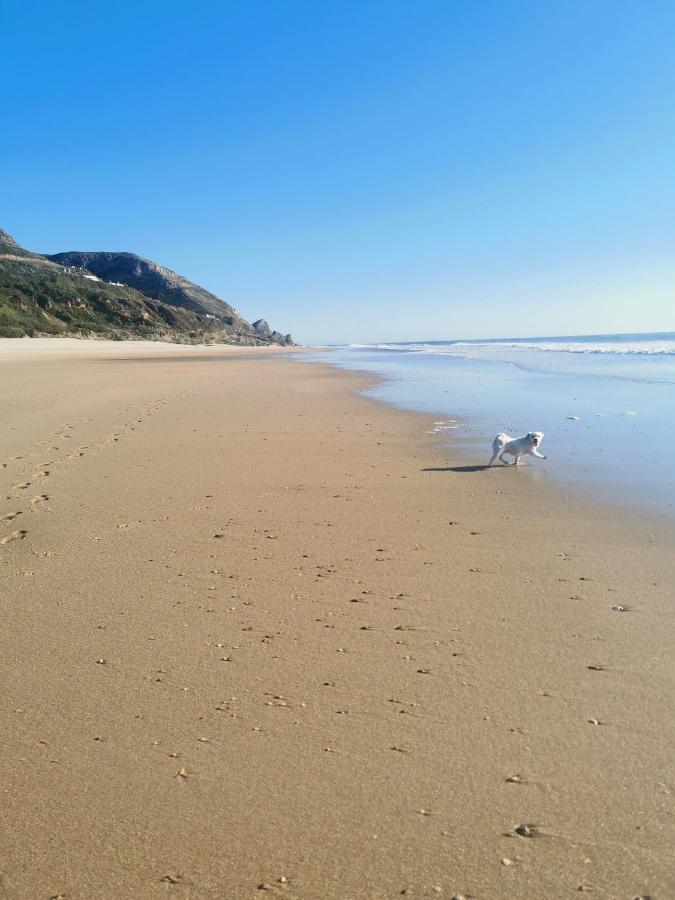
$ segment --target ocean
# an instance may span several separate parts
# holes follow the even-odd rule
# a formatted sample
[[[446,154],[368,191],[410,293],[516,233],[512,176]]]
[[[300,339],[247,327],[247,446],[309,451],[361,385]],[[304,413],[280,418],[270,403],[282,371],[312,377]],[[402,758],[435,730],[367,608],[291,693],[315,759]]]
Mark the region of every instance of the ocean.
[[[437,417],[432,431],[445,435],[448,445],[460,451],[470,465],[488,461],[491,441],[498,431],[518,436],[534,429],[545,432],[542,450],[549,458],[543,462],[527,456],[527,477],[552,479],[569,489],[621,504],[644,508],[670,518],[675,517],[675,332],[662,333],[592,335],[484,340],[470,340],[361,344],[321,349],[304,358],[373,374],[383,379],[366,394],[398,407],[430,413]]]

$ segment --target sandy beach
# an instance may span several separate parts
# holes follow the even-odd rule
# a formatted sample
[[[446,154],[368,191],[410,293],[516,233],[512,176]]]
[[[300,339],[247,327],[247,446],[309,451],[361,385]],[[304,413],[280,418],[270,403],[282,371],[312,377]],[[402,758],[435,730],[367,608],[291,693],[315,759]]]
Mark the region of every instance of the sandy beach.
[[[357,394],[368,379],[317,365],[300,365],[269,350],[120,343],[0,341],[0,608],[2,619],[0,734],[0,897],[12,900],[123,898],[287,898],[291,900],[376,900],[400,896],[462,898],[675,898],[675,689],[672,525],[563,493],[512,469],[483,470],[446,450],[425,416],[397,411]]]

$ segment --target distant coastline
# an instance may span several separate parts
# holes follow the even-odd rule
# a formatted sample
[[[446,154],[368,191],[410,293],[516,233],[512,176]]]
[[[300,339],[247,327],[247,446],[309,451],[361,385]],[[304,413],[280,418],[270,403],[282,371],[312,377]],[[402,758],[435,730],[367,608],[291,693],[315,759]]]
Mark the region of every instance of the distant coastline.
[[[208,342],[246,346],[272,345],[293,346],[292,335],[273,330],[263,317],[250,324],[230,305],[209,291],[163,266],[130,252],[69,252],[45,255],[27,250],[5,231],[0,228],[0,338],[40,337],[49,335],[122,340],[144,339],[194,344]]]

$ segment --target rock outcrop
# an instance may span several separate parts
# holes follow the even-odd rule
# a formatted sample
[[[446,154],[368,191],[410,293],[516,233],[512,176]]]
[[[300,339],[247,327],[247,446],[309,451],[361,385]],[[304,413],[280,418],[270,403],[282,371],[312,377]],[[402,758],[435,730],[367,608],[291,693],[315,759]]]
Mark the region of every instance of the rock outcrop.
[[[252,323],[252,327],[259,336],[274,343],[284,346],[293,346],[292,336],[289,334],[284,335],[277,331],[271,329],[267,321],[263,319],[259,319]]]
[[[256,333],[262,337],[270,338],[272,334],[272,330],[266,320],[262,319],[259,319],[252,323],[252,326]]]
[[[22,250],[21,249],[13,237],[7,233],[7,232],[0,228],[0,245],[10,251],[10,253],[12,249]]]

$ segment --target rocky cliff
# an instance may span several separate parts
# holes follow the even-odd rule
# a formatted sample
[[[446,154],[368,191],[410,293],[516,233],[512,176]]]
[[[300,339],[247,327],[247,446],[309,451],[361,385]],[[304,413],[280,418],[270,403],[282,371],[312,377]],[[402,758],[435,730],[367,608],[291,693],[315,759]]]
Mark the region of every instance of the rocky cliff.
[[[252,323],[253,330],[261,337],[274,343],[285,345],[293,345],[292,335],[288,334],[284,335],[277,331],[272,330],[266,320],[260,319]]]
[[[6,232],[0,229],[0,337],[45,334],[74,334],[79,336],[170,340],[193,342],[209,341],[247,345],[292,344],[291,336],[270,330],[261,331],[249,323],[231,306],[213,294],[169,269],[131,253],[73,251],[45,256],[25,250]]]

